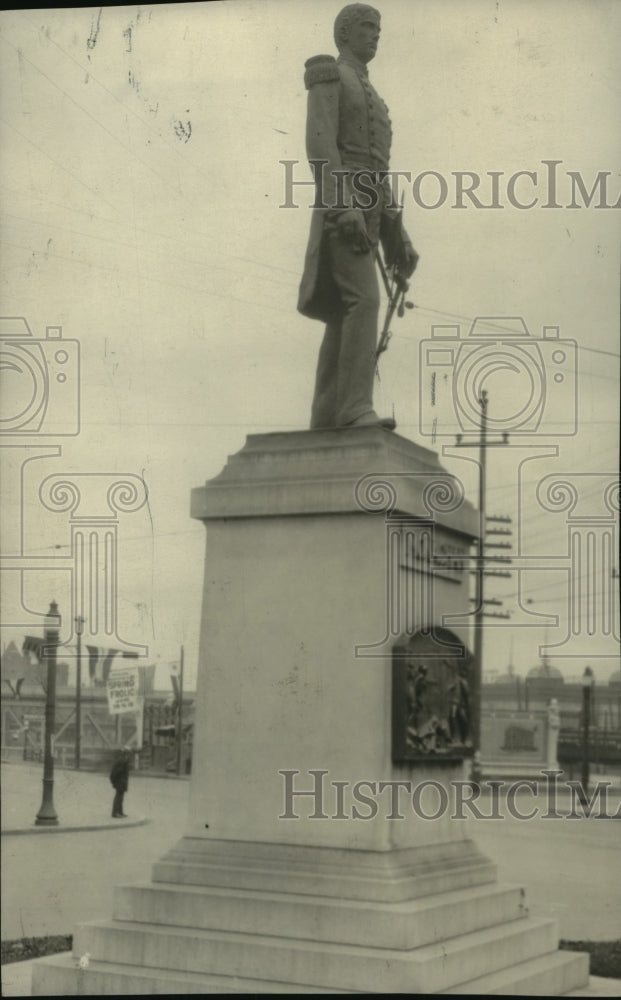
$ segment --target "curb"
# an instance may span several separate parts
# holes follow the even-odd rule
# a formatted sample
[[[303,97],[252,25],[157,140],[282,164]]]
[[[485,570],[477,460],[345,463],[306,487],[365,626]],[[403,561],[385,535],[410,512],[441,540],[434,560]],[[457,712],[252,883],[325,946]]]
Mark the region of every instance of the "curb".
[[[139,817],[139,818],[120,824],[112,825],[108,823],[85,825],[64,826],[60,824],[57,826],[34,826],[26,828],[4,829],[0,831],[0,836],[30,835],[28,834],[51,834],[81,832],[90,832],[104,830],[126,829],[132,827],[137,827],[150,823],[151,819],[147,817]]]

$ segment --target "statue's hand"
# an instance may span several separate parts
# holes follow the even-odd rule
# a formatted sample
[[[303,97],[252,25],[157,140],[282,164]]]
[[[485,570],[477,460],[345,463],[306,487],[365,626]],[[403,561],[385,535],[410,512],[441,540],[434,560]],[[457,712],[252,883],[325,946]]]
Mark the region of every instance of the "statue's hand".
[[[402,258],[399,264],[399,270],[406,281],[414,273],[419,259],[419,256],[409,241],[404,241],[402,248]]]
[[[355,253],[368,253],[372,246],[367,234],[365,220],[361,211],[357,209],[348,209],[337,216],[336,223],[337,231],[339,238],[349,245]]]

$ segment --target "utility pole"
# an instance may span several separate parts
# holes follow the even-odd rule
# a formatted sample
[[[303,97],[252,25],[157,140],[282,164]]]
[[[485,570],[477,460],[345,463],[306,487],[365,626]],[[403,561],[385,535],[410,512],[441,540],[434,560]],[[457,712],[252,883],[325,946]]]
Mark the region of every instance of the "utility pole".
[[[80,771],[81,759],[81,735],[82,729],[81,710],[81,641],[85,619],[81,616],[77,616],[74,620],[76,628],[77,642],[76,677],[75,732],[75,769]]]
[[[488,527],[488,525],[497,523],[512,524],[511,517],[507,516],[492,516],[485,514],[484,541],[484,562],[483,577],[510,577],[510,572],[496,569],[492,570],[487,568],[490,562],[498,564],[508,564],[512,562],[511,555],[491,555],[487,554],[487,549],[496,549],[511,550],[513,544],[508,541],[498,541],[490,542],[486,540],[491,536],[502,536],[506,538],[512,535],[511,528]],[[509,611],[493,611],[483,610],[483,617],[507,619],[511,617]],[[482,601],[485,608],[491,605],[502,607],[503,601],[497,598],[487,598]],[[473,603],[477,599],[473,597]]]
[[[58,825],[58,819],[53,802],[54,778],[54,749],[53,744],[55,720],[56,690],[56,670],[57,648],[59,641],[59,627],[60,617],[56,602],[52,600],[44,625],[43,653],[47,666],[45,717],[43,787],[43,793],[41,805],[35,820],[35,825],[50,826]]]
[[[183,733],[182,726],[183,700],[184,657],[184,648],[181,644],[180,653],[179,686],[177,722],[177,749],[176,772],[180,776],[182,769],[182,737]]]
[[[456,445],[460,447],[479,447],[479,480],[478,501],[480,521],[479,534],[477,540],[475,579],[475,604],[473,650],[473,673],[471,685],[471,724],[473,751],[471,778],[472,782],[478,785],[481,779],[481,761],[480,757],[481,733],[481,705],[483,646],[483,631],[485,612],[484,585],[485,569],[486,503],[487,447],[508,444],[508,433],[503,433],[501,441],[489,441],[487,437],[487,420],[488,394],[486,390],[482,390],[478,400],[480,411],[479,440],[475,443],[464,442],[461,434],[457,436]]]
[[[474,754],[473,758],[472,775],[473,782],[480,782],[481,776],[480,745],[483,642],[485,529],[486,523],[486,448],[487,426],[487,408],[488,394],[483,389],[479,400],[481,415],[479,446],[479,493],[478,500],[480,519],[480,528],[477,543],[477,566],[475,582],[474,659],[474,672],[472,688],[472,725]]]

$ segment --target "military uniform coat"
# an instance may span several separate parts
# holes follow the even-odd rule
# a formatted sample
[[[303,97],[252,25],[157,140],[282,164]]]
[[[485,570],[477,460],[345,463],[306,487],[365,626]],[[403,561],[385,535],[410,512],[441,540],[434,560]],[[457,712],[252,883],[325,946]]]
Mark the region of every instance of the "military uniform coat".
[[[340,55],[337,61],[328,55],[315,57],[306,62],[305,84],[308,90],[306,145],[309,160],[326,160],[321,175],[316,171],[316,202],[326,207],[314,208],[298,302],[298,310],[304,315],[327,322],[339,300],[324,251],[324,238],[331,219],[350,205],[354,193],[349,177],[339,190],[338,178],[331,172],[346,170],[352,174],[360,171],[375,172],[388,169],[392,132],[388,109],[369,81],[366,65],[353,57]],[[378,242],[382,216],[396,217],[397,207],[389,207],[390,191],[387,179],[373,185],[365,174],[365,185],[373,188],[378,203],[376,208],[365,209],[367,232],[374,244]],[[359,193],[358,200],[362,203],[365,199]]]

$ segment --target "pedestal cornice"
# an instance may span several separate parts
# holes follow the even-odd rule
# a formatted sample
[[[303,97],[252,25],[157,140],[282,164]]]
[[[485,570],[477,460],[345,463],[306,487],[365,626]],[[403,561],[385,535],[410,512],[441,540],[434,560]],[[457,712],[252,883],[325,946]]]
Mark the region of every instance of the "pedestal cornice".
[[[226,519],[330,514],[369,513],[430,519],[450,530],[474,539],[478,532],[478,513],[465,498],[462,483],[442,467],[436,453],[382,427],[359,427],[348,429],[284,432],[248,436],[244,447],[229,458],[222,472],[203,486],[192,490],[191,516],[206,522]]]

